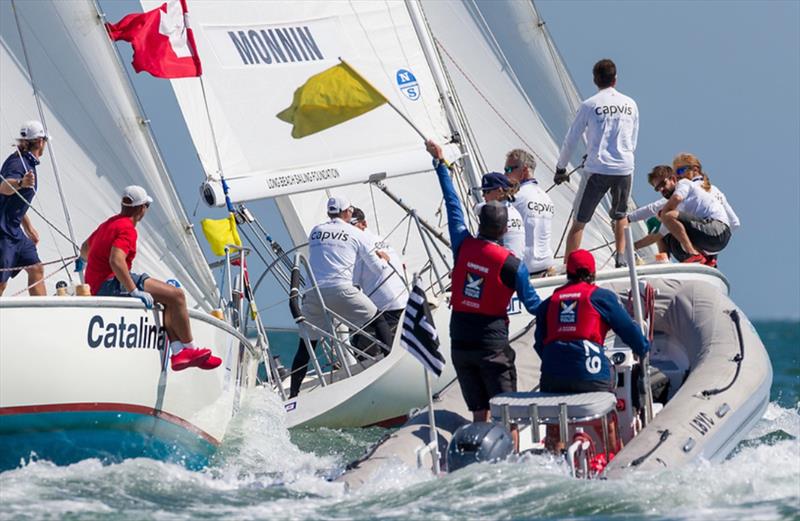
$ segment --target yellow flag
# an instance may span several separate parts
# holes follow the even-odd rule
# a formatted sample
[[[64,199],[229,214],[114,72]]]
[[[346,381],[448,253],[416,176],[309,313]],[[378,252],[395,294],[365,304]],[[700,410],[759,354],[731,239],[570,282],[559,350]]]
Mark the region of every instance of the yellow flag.
[[[231,213],[228,218],[216,220],[210,219],[203,219],[201,222],[203,232],[210,246],[213,253],[218,256],[225,256],[225,246],[232,244],[239,246],[243,245],[237,231],[235,217]]]
[[[293,124],[292,137],[301,138],[331,127],[361,115],[380,106],[388,101],[384,96],[347,64],[343,62],[311,77],[295,91],[291,106],[277,114],[278,119]]]

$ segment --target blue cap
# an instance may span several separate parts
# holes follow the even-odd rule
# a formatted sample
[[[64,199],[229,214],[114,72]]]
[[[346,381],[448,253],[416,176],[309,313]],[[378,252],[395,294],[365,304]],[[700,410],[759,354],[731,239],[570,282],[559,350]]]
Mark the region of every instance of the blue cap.
[[[481,189],[483,191],[489,191],[501,188],[507,189],[511,187],[511,183],[505,175],[497,172],[491,172],[483,175]]]

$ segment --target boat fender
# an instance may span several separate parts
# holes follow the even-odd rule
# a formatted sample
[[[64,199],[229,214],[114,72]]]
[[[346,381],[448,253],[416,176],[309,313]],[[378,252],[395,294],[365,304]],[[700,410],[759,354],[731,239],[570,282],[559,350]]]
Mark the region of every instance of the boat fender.
[[[302,311],[300,303],[300,293],[299,289],[300,279],[300,272],[299,268],[296,264],[292,269],[291,274],[291,282],[290,299],[289,301],[291,313],[296,323],[301,323],[305,321],[305,318]]]
[[[454,433],[447,450],[447,468],[449,473],[473,463],[482,462],[494,462],[504,459],[513,452],[513,444],[511,433],[502,425],[486,422],[477,422],[464,425],[458,428]]]

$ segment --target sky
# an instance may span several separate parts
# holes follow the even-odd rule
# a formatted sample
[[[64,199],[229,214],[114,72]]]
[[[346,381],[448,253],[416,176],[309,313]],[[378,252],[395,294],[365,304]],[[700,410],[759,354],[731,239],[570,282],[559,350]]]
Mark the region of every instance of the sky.
[[[618,89],[636,100],[641,114],[633,195],[640,205],[658,198],[646,182],[646,173],[656,164],[669,164],[676,153],[686,151],[698,155],[713,184],[723,190],[743,223],[720,258],[720,267],[731,283],[733,299],[751,319],[800,319],[800,71],[800,1],[666,1],[538,0],[536,4],[583,98],[596,92],[591,75],[592,65],[600,58],[612,58],[618,66]],[[142,101],[170,171],[182,173],[176,186],[189,213],[199,218],[220,215],[199,202],[198,189],[202,171],[168,82],[142,74],[134,76],[134,85]],[[269,225],[279,220],[273,203],[264,202],[248,204],[277,239],[289,244],[287,234],[279,227]],[[137,1],[100,1],[110,21],[115,21],[131,11],[142,11]],[[272,309],[279,325],[290,325],[284,305]],[[270,307],[279,301],[263,296],[274,292],[259,292],[259,308]],[[131,62],[129,45],[119,46],[127,63]],[[185,174],[196,170],[197,177]]]

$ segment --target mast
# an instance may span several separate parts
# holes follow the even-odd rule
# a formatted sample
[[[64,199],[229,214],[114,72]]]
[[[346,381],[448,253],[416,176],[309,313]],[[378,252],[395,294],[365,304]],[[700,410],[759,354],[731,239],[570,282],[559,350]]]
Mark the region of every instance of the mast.
[[[477,189],[481,186],[481,173],[475,162],[470,143],[458,117],[451,97],[454,93],[442,72],[442,67],[432,41],[428,25],[420,9],[419,0],[405,0],[413,24],[442,100],[448,122],[452,131],[460,136],[461,140],[459,145],[464,155],[469,184],[472,189],[471,193],[474,203],[480,202]]]

